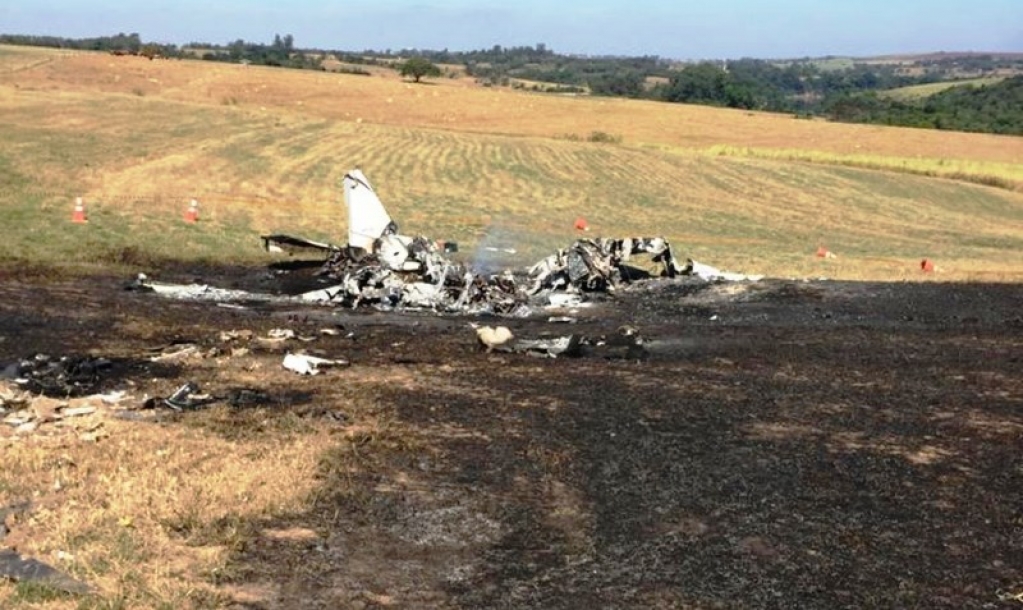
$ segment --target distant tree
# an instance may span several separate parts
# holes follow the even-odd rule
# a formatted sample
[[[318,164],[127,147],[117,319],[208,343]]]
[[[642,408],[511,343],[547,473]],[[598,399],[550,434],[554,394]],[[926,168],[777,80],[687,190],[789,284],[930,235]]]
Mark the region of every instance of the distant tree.
[[[718,65],[709,62],[705,62],[684,68],[671,78],[666,93],[666,100],[671,102],[724,105],[726,86],[729,80],[728,73]]]
[[[420,82],[421,78],[428,76],[438,77],[442,74],[440,68],[425,58],[419,57],[413,57],[403,63],[400,69],[400,74],[404,77],[411,76],[416,83]]]
[[[274,50],[284,51],[286,53],[291,53],[294,49],[294,38],[292,34],[287,34],[282,38],[280,34],[275,34],[274,40],[271,46]]]
[[[138,54],[151,60],[158,57],[162,57],[163,53],[160,46],[155,44],[150,43],[144,45],[139,49]]]
[[[671,77],[669,84],[663,91],[663,98],[670,102],[701,104],[750,109],[768,105],[765,103],[758,103],[755,95],[756,79],[733,74],[721,66],[711,62],[704,62],[683,69]]]
[[[607,73],[594,76],[588,83],[593,94],[600,95],[629,97],[638,98],[643,94],[644,77],[641,73],[630,70],[622,70],[616,73]]]

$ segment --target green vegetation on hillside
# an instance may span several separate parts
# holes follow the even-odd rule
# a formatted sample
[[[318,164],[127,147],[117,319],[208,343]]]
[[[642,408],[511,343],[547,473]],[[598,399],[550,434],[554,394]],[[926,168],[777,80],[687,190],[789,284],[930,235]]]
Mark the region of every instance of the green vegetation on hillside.
[[[847,95],[831,101],[827,109],[829,116],[841,121],[994,133],[998,134],[1023,135],[1023,76],[1018,76],[994,84],[981,86],[967,85],[949,88],[919,100],[901,100],[884,97],[872,92]]]
[[[949,81],[907,86],[878,92],[880,97],[904,101],[920,100],[954,87],[970,85],[977,86],[993,85],[1005,80],[1005,77],[987,77],[973,79]]]

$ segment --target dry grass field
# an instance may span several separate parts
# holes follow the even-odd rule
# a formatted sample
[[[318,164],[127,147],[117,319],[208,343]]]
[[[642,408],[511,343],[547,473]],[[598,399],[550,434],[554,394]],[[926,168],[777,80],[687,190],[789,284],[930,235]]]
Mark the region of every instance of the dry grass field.
[[[1013,479],[1020,429],[1018,286],[986,290],[966,283],[1023,281],[1023,138],[836,124],[757,113],[623,100],[529,94],[446,78],[415,86],[384,72],[361,76],[0,46],[0,364],[40,351],[111,356],[128,370],[110,386],[127,388],[135,401],[167,395],[186,379],[220,392],[254,387],[266,400],[136,420],[85,416],[25,437],[0,427],[0,510],[27,499],[32,508],[8,519],[4,544],[89,582],[91,595],[67,596],[47,586],[0,581],[0,607],[13,609],[501,607],[773,607],[769,591],[793,607],[981,607],[1020,592],[1018,488]],[[350,167],[362,168],[403,230],[460,242],[467,257],[481,244],[513,247],[524,264],[574,240],[573,219],[584,215],[599,236],[665,235],[681,255],[724,268],[785,278],[925,280],[907,297],[891,287],[783,281],[662,298],[625,294],[625,309],[592,313],[575,327],[594,336],[640,320],[666,350],[646,364],[588,358],[546,361],[477,352],[463,321],[245,312],[124,292],[120,282],[134,272],[175,268],[210,272],[198,280],[251,281],[270,260],[257,235],[274,230],[339,241],[346,231],[339,180]],[[280,367],[281,351],[220,338],[235,327],[259,334],[288,325],[316,338],[306,346],[351,358],[352,366],[318,378],[297,377]],[[151,363],[152,347],[184,340],[202,348],[194,356],[162,368]],[[72,200],[86,200],[90,223],[71,224]],[[193,196],[201,202],[199,224],[184,224],[181,216]],[[815,259],[817,245],[827,245],[838,258]],[[526,321],[521,332],[545,332],[544,322]],[[935,259],[936,273],[920,273],[922,257]]]
[[[389,75],[362,76],[83,53],[70,54],[5,47],[0,53],[0,107],[3,111],[0,196],[6,209],[27,224],[1,246],[0,256],[58,261],[66,255],[67,213],[73,196],[85,196],[93,222],[74,229],[73,240],[104,264],[139,244],[150,257],[259,259],[257,231],[298,231],[326,239],[344,235],[344,214],[337,185],[344,172],[358,165],[370,178],[403,229],[467,244],[513,242],[526,262],[574,239],[571,222],[581,214],[603,235],[663,234],[677,241],[683,254],[716,264],[772,274],[895,279],[915,276],[913,266],[922,256],[937,259],[946,278],[1017,277],[1021,248],[1023,145],[1019,138],[838,124],[756,113],[625,100],[548,96],[474,86],[462,79],[442,79],[416,86]],[[192,196],[201,200],[204,220],[197,228],[180,225],[181,211]],[[840,255],[824,268],[810,256],[821,242]]]
[[[967,79],[962,80],[933,83],[896,88],[885,92],[885,96],[901,101],[922,99],[953,87],[962,86],[968,86],[981,87],[996,84],[1005,79],[1000,77],[987,77],[983,78]]]

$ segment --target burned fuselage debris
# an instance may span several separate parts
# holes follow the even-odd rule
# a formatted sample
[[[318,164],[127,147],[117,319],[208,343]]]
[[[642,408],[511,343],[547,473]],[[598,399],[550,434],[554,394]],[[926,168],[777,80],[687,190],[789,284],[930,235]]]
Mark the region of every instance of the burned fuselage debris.
[[[362,171],[354,169],[343,178],[344,199],[348,212],[348,244],[343,246],[280,234],[261,235],[266,251],[279,252],[313,251],[325,257],[318,274],[324,287],[288,297],[226,291],[202,285],[179,286],[142,281],[143,287],[168,296],[219,301],[252,302],[282,300],[336,305],[353,308],[370,305],[379,309],[429,310],[449,313],[488,314],[524,317],[543,307],[577,307],[584,304],[589,293],[613,293],[622,285],[653,277],[697,276],[709,280],[754,280],[760,277],[728,274],[690,260],[681,266],[666,239],[659,237],[612,239],[582,239],[542,260],[526,270],[484,274],[445,256],[453,249],[423,236],[402,235]],[[646,268],[634,264],[641,255],[649,258]]]
[[[510,313],[527,301],[527,295],[518,290],[516,281],[511,274],[486,277],[472,272],[466,265],[452,261],[443,254],[450,249],[425,237],[400,235],[397,225],[390,217],[366,177],[357,168],[344,176],[344,197],[348,212],[348,244],[342,247],[284,235],[262,235],[267,251],[290,252],[303,249],[325,252],[327,256],[319,275],[337,283],[297,296],[301,301],[324,302],[350,307],[369,305],[386,308],[428,309],[457,312],[468,311]]]
[[[104,358],[74,355],[55,358],[42,354],[38,354],[32,357],[9,365],[0,370],[0,380],[7,379],[16,381],[25,388],[35,393],[61,397],[82,395],[93,391],[98,385],[103,375],[113,368],[114,363]]]
[[[634,327],[622,326],[613,333],[600,335],[586,335],[578,333],[563,335],[554,335],[543,333],[534,338],[515,337],[505,326],[494,327],[472,325],[477,335],[478,341],[489,352],[518,353],[548,358],[595,356],[607,359],[617,359],[633,361],[645,360],[649,356],[644,339]]]
[[[652,256],[652,261],[660,266],[660,277],[676,277],[681,271],[667,241],[662,238],[642,238],[608,239],[579,239],[568,248],[560,251],[535,264],[530,270],[530,276],[533,280],[532,293],[538,293],[544,290],[565,291],[576,289],[587,292],[612,292],[621,284],[652,277],[651,272],[628,265],[633,255],[648,254]]]

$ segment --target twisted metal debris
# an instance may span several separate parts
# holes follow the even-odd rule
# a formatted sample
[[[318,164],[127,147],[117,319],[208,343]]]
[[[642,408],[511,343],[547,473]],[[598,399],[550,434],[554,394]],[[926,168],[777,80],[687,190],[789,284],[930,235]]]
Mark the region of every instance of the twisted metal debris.
[[[706,279],[759,279],[752,277],[725,273],[690,260],[680,266],[667,240],[661,237],[581,239],[523,271],[485,275],[445,257],[445,249],[427,237],[402,235],[361,170],[354,169],[343,177],[344,197],[348,212],[348,245],[342,246],[282,234],[261,235],[266,251],[277,252],[318,251],[326,256],[318,275],[331,281],[329,285],[290,298],[300,301],[324,303],[353,308],[370,305],[379,309],[427,309],[441,312],[527,316],[538,306],[581,303],[583,293],[612,293],[624,284],[652,277],[700,276]],[[267,300],[256,295],[238,295],[205,286],[162,285],[146,282],[144,286],[169,296],[215,300]],[[654,273],[629,264],[639,255],[649,255],[658,269]]]

